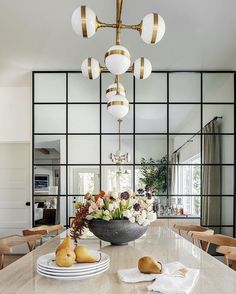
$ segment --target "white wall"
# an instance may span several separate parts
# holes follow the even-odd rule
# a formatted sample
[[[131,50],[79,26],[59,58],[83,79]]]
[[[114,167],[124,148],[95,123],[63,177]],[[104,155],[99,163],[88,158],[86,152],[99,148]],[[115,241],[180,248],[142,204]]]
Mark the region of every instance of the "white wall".
[[[0,142],[31,142],[31,87],[0,87]]]

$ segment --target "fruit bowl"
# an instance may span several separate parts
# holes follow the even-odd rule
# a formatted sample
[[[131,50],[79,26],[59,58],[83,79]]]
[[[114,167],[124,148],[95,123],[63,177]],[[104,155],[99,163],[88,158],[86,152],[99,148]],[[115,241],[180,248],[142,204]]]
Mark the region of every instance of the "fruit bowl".
[[[147,226],[142,226],[137,223],[132,223],[128,220],[113,220],[107,221],[99,219],[94,219],[90,221],[89,220],[88,226],[90,230],[95,236],[104,241],[110,242],[112,246],[113,245],[127,245],[127,243],[135,240],[141,237],[147,230]]]

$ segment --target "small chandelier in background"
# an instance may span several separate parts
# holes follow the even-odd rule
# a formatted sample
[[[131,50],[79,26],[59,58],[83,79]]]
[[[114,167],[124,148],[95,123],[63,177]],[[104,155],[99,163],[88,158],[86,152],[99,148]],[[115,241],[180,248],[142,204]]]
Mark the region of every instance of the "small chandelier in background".
[[[110,158],[112,162],[118,165],[125,164],[130,162],[130,157],[129,153],[122,154],[121,147],[121,126],[122,120],[119,119],[118,121],[119,125],[119,131],[118,129],[119,135],[119,141],[118,150],[114,153],[110,153]]]
[[[122,15],[123,0],[116,0],[116,23],[114,24],[100,22],[93,10],[85,6],[80,6],[73,12],[72,19],[72,26],[76,34],[85,38],[89,38],[93,36],[99,28],[112,28],[116,30],[116,45],[112,46],[105,54],[105,65],[103,66],[95,59],[91,57],[84,60],[81,67],[82,73],[84,76],[90,79],[95,79],[99,77],[101,72],[108,71],[115,75],[115,82],[106,89],[106,96],[108,100],[107,107],[108,111],[119,120],[128,114],[129,110],[129,102],[126,96],[126,92],[123,86],[120,82],[120,76],[126,72],[132,72],[137,79],[145,79],[149,77],[152,71],[152,66],[150,62],[147,58],[141,57],[134,61],[134,62],[131,66],[131,56],[127,48],[121,45],[121,31],[124,29],[130,29],[138,31],[144,42],[148,44],[156,44],[161,40],[165,32],[165,23],[162,17],[156,13],[151,13],[145,16],[139,24],[133,25],[123,24],[121,17]]]

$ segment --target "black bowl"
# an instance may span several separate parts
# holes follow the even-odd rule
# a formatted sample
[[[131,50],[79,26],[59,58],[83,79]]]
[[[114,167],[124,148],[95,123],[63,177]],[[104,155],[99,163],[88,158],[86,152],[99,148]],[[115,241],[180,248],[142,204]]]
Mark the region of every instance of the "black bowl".
[[[127,245],[128,242],[133,241],[141,237],[147,230],[147,226],[142,226],[137,223],[132,223],[128,220],[113,220],[107,221],[99,219],[94,219],[90,221],[89,222],[88,226],[90,231],[97,237],[102,240],[109,242],[113,245]]]

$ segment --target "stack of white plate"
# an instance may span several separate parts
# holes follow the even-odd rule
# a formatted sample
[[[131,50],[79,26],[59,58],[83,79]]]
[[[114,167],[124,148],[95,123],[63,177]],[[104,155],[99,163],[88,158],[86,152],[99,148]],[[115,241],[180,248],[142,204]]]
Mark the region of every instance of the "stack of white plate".
[[[91,255],[97,258],[98,262],[92,263],[76,263],[70,267],[60,267],[56,264],[55,259],[55,253],[50,253],[46,255],[39,257],[37,261],[37,272],[41,275],[46,277],[55,279],[72,280],[79,280],[84,279],[95,276],[104,272],[108,269],[110,264],[110,260],[109,256],[102,252],[95,251],[91,250]],[[101,255],[101,260],[100,258]]]

